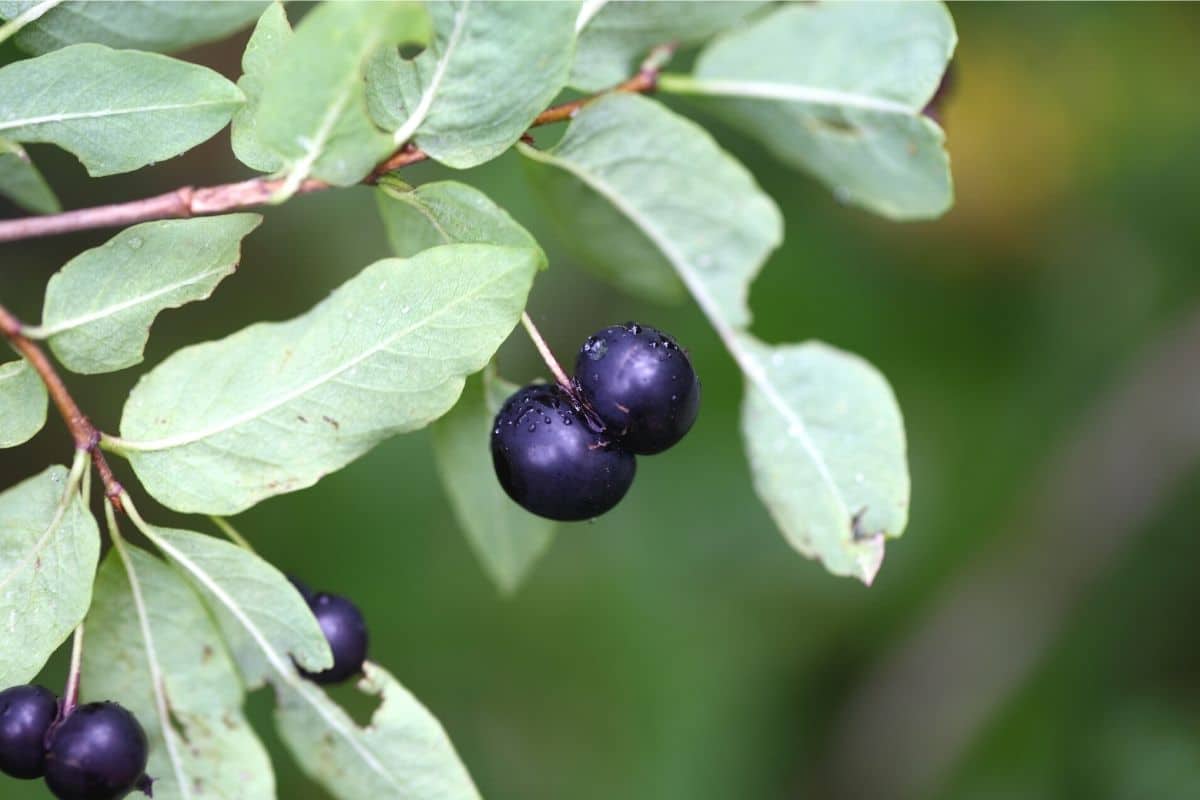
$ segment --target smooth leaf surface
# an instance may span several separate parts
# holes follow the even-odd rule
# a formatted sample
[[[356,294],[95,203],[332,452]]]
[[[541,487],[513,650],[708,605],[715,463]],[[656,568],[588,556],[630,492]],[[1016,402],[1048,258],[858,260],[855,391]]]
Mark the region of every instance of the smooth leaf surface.
[[[707,104],[735,125],[762,140],[779,159],[810,172],[830,186],[839,198],[896,219],[930,218],[946,212],[952,201],[952,185],[942,130],[921,112],[935,91],[956,45],[956,34],[949,13],[940,2],[886,3],[845,2],[789,5],[752,24],[715,40],[698,58],[693,79],[663,76],[660,88],[711,98]]]
[[[339,800],[478,800],[479,795],[440,723],[383,668],[369,662],[364,667],[365,677],[358,686],[362,692],[382,699],[368,726],[362,729],[317,687],[310,684],[290,684],[278,690],[277,726],[280,735],[294,755],[299,765]],[[336,732],[331,735],[331,720],[336,720]]]
[[[254,554],[220,540],[186,531],[165,529],[145,524],[138,519],[140,530],[191,578],[212,609],[245,679],[250,687],[269,679],[275,687],[281,731],[290,747],[300,755],[303,766],[341,797],[417,800],[454,800],[478,796],[438,723],[384,672],[371,664],[366,670],[375,693],[384,692],[385,702],[371,728],[363,730],[316,685],[300,676],[291,659],[313,672],[332,664],[327,642],[303,599],[282,574]]]
[[[41,174],[20,145],[4,139],[0,139],[0,194],[27,210],[37,214],[55,213],[61,209],[59,202]]]
[[[416,144],[434,159],[456,168],[470,168],[496,157],[518,140],[536,116],[553,100],[565,84],[574,49],[578,2],[531,3],[508,0],[455,0],[430,4],[434,35],[428,48],[412,61],[403,60],[394,48],[382,50],[372,59],[368,73],[368,103],[375,121],[394,132],[393,140],[397,146],[414,137]]]
[[[189,531],[139,524],[140,528],[164,554],[184,571],[212,610],[225,641],[247,688],[258,688],[267,680],[299,678],[292,661],[311,671],[319,671],[332,665],[332,656],[327,642],[305,601],[284,575],[259,556],[223,540]]]
[[[20,31],[15,38],[17,45],[26,52],[40,54],[73,44],[91,42],[118,48],[170,52],[223,38],[253,21],[263,9],[264,1],[244,2],[237,0],[124,0],[120,2],[92,2],[88,0],[69,0],[53,7]],[[40,4],[43,0],[0,0],[0,18],[10,19]]]
[[[153,53],[115,50],[94,43],[70,46],[35,58],[14,62],[0,69],[0,135],[19,142],[49,142],[74,153],[93,177],[134,170],[179,154],[208,139],[223,127],[244,99],[237,87],[210,69]]]
[[[500,402],[519,387],[492,377],[477,376],[469,380],[462,396],[451,412],[433,425],[433,446],[438,472],[457,519],[488,575],[505,594],[514,592],[550,544],[555,527],[553,522],[528,513],[512,502],[499,485],[490,453],[489,437]]]
[[[545,257],[535,239],[506,212],[478,189],[455,181],[442,181],[422,185],[414,189],[382,183],[376,194],[379,209],[392,250],[397,256],[409,257],[429,248],[444,244],[467,243],[491,244],[530,249],[537,252],[540,266],[545,267]]]
[[[425,426],[447,411],[459,397],[466,376],[482,368],[518,321],[539,262],[538,254],[526,248],[459,244],[433,248],[408,259],[386,259],[369,266],[309,312],[288,322],[256,324],[219,341],[184,348],[141,379],[126,403],[117,448],[127,454],[144,486],[161,502],[177,510],[227,514],[247,508],[263,498],[312,485],[325,473],[342,467],[388,437]]]
[[[68,471],[62,466],[53,466],[0,494],[0,641],[0,685],[6,687],[29,682],[41,669],[46,661],[83,618],[91,601],[93,580],[99,552],[99,534],[97,525],[75,491],[67,493]]]
[[[271,2],[262,14],[248,42],[242,58],[243,74],[236,83],[246,97],[246,102],[233,117],[231,125],[231,144],[236,157],[245,165],[262,172],[275,172],[284,168],[285,160],[262,141],[257,129],[259,109],[263,89],[274,62],[288,48],[293,32],[281,2]]]
[[[763,382],[748,381],[742,416],[742,425],[755,488],[791,545],[806,556],[819,559],[833,574],[854,576],[870,585],[881,565],[886,538],[901,535],[907,520],[910,482],[907,468],[905,435],[899,407],[888,384],[875,368],[856,356],[816,342],[771,347],[742,336],[741,348],[768,380]]]
[[[660,303],[677,303],[686,296],[686,291],[672,266],[655,245],[641,230],[629,224],[628,218],[604,196],[569,172],[558,169],[543,160],[525,159],[526,173],[546,215],[563,233],[562,244],[579,263],[602,280],[631,295]]]
[[[27,441],[40,431],[46,420],[48,399],[45,387],[37,374],[24,359],[0,364],[0,448],[14,447]]]
[[[275,56],[263,82],[254,124],[259,144],[276,154],[289,173],[284,195],[294,191],[305,178],[314,177],[340,186],[358,182],[393,149],[392,137],[374,125],[367,113],[363,72],[367,58],[380,47],[406,41],[423,41],[427,33],[427,18],[422,7],[408,3],[337,2],[319,5],[306,15]]]
[[[505,594],[513,592],[552,541],[553,523],[523,511],[506,497],[496,479],[488,445],[489,430],[500,403],[517,388],[495,377],[488,368],[482,375],[470,378],[456,406],[432,426],[434,453],[440,475],[458,521],[489,576]],[[401,257],[447,243],[492,242],[534,250],[543,266],[546,258],[531,235],[478,189],[448,180],[408,190],[384,184],[376,194],[392,249]]]
[[[569,82],[572,87],[585,91],[596,91],[617,84],[633,75],[641,62],[655,46],[673,43],[685,46],[697,44],[734,25],[764,4],[750,0],[731,2],[718,1],[710,2],[628,2],[620,0],[585,4],[585,13]]]
[[[154,776],[154,800],[274,800],[274,778],[268,754],[242,714],[243,691],[239,675],[204,603],[179,572],[143,550],[125,544],[129,562],[123,562],[117,549],[111,550],[98,572],[92,607],[88,613],[81,685],[84,701],[118,701],[138,718],[150,742],[147,773]]]
[[[614,248],[606,262],[612,271],[641,269],[640,263],[618,263],[631,252],[649,252],[648,243],[677,271],[694,294],[701,290],[716,313],[732,325],[746,326],[750,317],[746,302],[749,285],[765,258],[782,240],[782,221],[778,210],[739,163],[719,148],[705,130],[645,97],[615,93],[588,104],[575,118],[559,143],[546,152],[520,144],[521,153],[539,164],[565,172],[600,197],[636,229],[638,249]],[[566,239],[578,239],[583,235],[573,228]],[[604,256],[602,248],[594,249],[596,257]]]
[[[260,215],[245,213],[213,217],[148,222],[126,229],[101,246],[86,251],[68,262],[48,283],[41,326],[29,331],[32,336],[48,339],[51,348],[64,366],[78,373],[93,374],[121,369],[141,362],[152,322],[161,311],[208,298],[219,282],[232,273],[240,260],[240,241],[262,222]]]

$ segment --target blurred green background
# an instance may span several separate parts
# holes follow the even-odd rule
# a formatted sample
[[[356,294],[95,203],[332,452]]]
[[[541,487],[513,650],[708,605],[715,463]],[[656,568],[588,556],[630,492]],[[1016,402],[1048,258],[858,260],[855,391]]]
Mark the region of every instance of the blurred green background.
[[[694,306],[653,307],[608,291],[570,261],[527,190],[515,153],[465,176],[528,226],[551,253],[552,269],[536,283],[530,310],[563,358],[601,325],[632,318],[671,330],[690,350],[706,385],[700,424],[678,449],[644,463],[628,500],[596,523],[567,527],[516,598],[502,600],[481,572],[435,479],[427,433],[398,437],[308,491],[267,501],[235,521],[271,561],[321,587],[353,595],[372,625],[372,653],[440,717],[488,800],[705,800],[801,798],[1200,798],[1200,535],[1200,102],[1200,5],[953,5],[960,36],[955,87],[944,109],[958,205],[937,223],[896,225],[838,205],[822,186],[774,164],[759,147],[714,124],[721,142],[746,162],[785,213],[787,238],[754,287],[755,332],[770,342],[820,338],[869,357],[892,381],[907,419],[913,486],[911,525],[890,550],[874,588],[832,577],[788,548],[753,495],[737,429],[740,377]],[[184,344],[304,310],[387,249],[367,188],[311,195],[267,211],[267,224],[248,239],[241,268],[207,302],[164,314],[153,330],[148,365]],[[189,154],[137,174],[90,181],[70,157],[47,146],[30,148],[69,208],[243,177],[223,134]],[[72,255],[109,237],[111,230],[6,246],[0,252],[0,296],[17,314],[36,320],[46,278]],[[101,426],[112,430],[138,370],[68,382]],[[69,455],[66,433],[55,420],[32,442],[0,459],[4,486]],[[268,693],[251,697],[252,716],[275,753],[281,798],[327,798],[302,777],[272,732]],[[520,382],[541,373],[532,348],[518,333],[501,353],[504,374]],[[245,35],[185,54],[235,78]],[[0,779],[0,798],[48,798],[41,786]],[[426,165],[404,173],[413,183],[445,177],[449,171]],[[41,680],[57,687],[65,667],[56,659]]]

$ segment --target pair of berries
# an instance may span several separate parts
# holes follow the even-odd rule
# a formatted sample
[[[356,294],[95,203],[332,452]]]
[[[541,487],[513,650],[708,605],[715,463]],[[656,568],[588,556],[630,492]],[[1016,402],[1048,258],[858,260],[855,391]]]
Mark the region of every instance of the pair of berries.
[[[51,792],[60,800],[112,800],[123,797],[135,788],[149,789],[149,780],[144,773],[148,756],[148,742],[142,727],[128,710],[113,702],[92,703],[78,706],[59,722],[59,700],[53,693],[41,686],[23,685],[0,692],[0,771],[17,778],[32,779],[43,777]]]
[[[320,685],[337,684],[361,673],[367,656],[368,634],[364,618],[357,606],[344,597],[326,592],[315,592],[295,577],[290,577],[291,582],[305,600],[316,619],[332,651],[334,662],[330,668],[317,673],[300,670],[304,677]]]
[[[671,336],[648,326],[628,323],[609,327],[588,338],[577,356],[573,384],[570,392],[556,385],[534,384],[522,388],[508,398],[495,419],[490,443],[496,475],[507,494],[529,512],[555,520],[572,521],[594,518],[616,506],[630,487],[636,471],[636,456],[660,453],[677,443],[695,423],[700,405],[700,383],[687,355]]]

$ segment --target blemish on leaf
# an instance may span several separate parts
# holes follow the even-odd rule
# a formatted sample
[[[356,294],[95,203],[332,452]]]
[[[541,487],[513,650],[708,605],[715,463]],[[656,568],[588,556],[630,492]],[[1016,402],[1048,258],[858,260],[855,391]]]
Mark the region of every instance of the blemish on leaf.
[[[852,138],[860,137],[862,134],[859,128],[843,119],[827,118],[821,118],[813,117],[810,122],[810,127],[821,130],[825,132]]]
[[[322,419],[336,430],[340,430],[340,423],[336,420],[328,416],[323,415]]]

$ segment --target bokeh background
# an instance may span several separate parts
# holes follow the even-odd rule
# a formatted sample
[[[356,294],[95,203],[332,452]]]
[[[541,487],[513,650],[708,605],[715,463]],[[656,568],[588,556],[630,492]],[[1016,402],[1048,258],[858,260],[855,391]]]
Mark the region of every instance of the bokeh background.
[[[601,325],[633,318],[668,329],[690,348],[707,390],[700,424],[680,447],[642,463],[635,488],[620,508],[595,523],[566,527],[524,589],[502,600],[479,568],[435,479],[427,433],[398,437],[304,493],[268,500],[236,521],[268,559],[321,587],[353,595],[372,624],[372,652],[440,717],[489,800],[704,800],[808,798],[1200,798],[1200,303],[1200,5],[953,5],[960,36],[955,87],[944,108],[958,204],[939,222],[897,225],[839,205],[821,185],[774,164],[758,146],[713,123],[720,140],[749,166],[786,214],[786,240],[752,290],[756,332],[769,342],[820,338],[867,356],[891,378],[906,417],[913,480],[912,519],[871,589],[829,575],[788,548],[753,495],[738,433],[739,375],[694,306],[654,307],[613,293],[573,263],[527,190],[515,153],[464,176],[508,209],[544,243],[554,265],[536,284],[530,309],[562,357]],[[184,344],[304,310],[387,249],[367,188],[312,195],[266,211],[267,224],[247,240],[242,267],[207,302],[164,314],[153,330],[148,365]],[[69,208],[244,177],[223,134],[188,155],[135,174],[91,181],[70,157],[47,146],[30,148]],[[112,234],[98,231],[0,249],[0,297],[20,315],[36,320],[45,281],[68,258]],[[68,437],[55,419],[33,442],[0,458],[4,486],[68,456]],[[268,693],[251,697],[252,716],[275,754],[281,798],[322,800],[328,796],[303,778],[272,732]],[[141,369],[69,383],[102,427],[115,428],[122,400]],[[235,78],[245,35],[184,54]],[[541,373],[532,348],[518,333],[502,352],[503,373],[520,382]],[[0,779],[0,798],[48,798],[40,786]],[[405,174],[414,183],[448,176],[449,171],[425,164]],[[60,656],[42,678],[55,687],[65,672]]]

